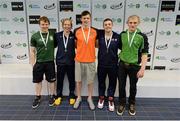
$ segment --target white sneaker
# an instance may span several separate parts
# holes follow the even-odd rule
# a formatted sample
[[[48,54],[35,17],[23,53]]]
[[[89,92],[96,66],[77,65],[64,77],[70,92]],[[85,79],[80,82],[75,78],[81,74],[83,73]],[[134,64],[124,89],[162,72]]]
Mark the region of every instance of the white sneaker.
[[[77,98],[73,106],[74,109],[78,109],[80,105],[82,99],[81,98]]]
[[[98,106],[96,106],[100,109],[102,109],[104,106],[104,97],[102,96],[101,98],[101,95],[98,102]]]
[[[115,109],[114,102],[112,101],[108,101],[109,112],[110,111],[114,111]]]

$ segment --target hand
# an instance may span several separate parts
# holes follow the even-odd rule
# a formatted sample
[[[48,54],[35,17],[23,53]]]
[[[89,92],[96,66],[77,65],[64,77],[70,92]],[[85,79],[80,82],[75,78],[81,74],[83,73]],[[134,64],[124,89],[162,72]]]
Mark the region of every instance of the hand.
[[[144,71],[146,70],[141,68],[138,72],[137,74],[137,78],[142,78],[144,75]]]

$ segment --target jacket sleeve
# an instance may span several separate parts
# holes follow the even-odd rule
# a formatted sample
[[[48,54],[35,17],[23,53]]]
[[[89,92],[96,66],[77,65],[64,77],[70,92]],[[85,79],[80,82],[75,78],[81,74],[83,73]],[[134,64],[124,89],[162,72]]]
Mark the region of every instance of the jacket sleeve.
[[[142,49],[142,53],[146,53],[146,55],[149,51],[149,47],[148,38],[145,34],[141,33],[142,37],[143,35],[144,43],[144,47]]]

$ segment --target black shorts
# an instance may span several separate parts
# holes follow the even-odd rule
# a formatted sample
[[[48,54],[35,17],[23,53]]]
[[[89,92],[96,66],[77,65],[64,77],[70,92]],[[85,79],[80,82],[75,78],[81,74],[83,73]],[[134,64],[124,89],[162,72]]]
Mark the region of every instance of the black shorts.
[[[37,83],[42,82],[44,74],[45,74],[46,80],[49,82],[54,82],[56,81],[55,70],[55,65],[53,61],[48,61],[50,62],[36,62],[36,63],[33,68],[33,83]]]

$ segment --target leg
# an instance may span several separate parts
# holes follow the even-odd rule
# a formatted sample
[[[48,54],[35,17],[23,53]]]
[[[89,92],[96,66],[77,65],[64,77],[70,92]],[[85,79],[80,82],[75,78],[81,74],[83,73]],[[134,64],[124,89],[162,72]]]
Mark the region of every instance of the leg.
[[[81,93],[82,83],[81,79],[82,81],[81,75],[82,77],[82,72],[83,68],[82,64],[79,62],[75,62],[75,75],[76,87],[76,91],[77,95],[76,102],[75,102],[73,107],[74,109],[78,109],[80,105],[81,101]]]
[[[128,70],[130,81],[130,92],[129,101],[128,99],[129,104],[135,104],[135,98],[137,90],[137,82],[138,80],[137,75],[138,70],[139,72],[139,67],[137,66],[130,66],[132,67]]]
[[[114,101],[114,95],[116,87],[117,79],[117,66],[113,66],[115,67],[108,68],[108,75],[109,79],[108,94],[108,105],[109,111],[114,111],[115,110]]]
[[[64,78],[66,70],[65,71],[65,66],[61,65],[57,65],[57,92],[56,90],[57,94],[57,97],[62,97],[63,85]]]
[[[53,61],[51,62],[49,62],[45,63],[45,73],[46,79],[50,84],[49,88],[50,92],[49,105],[49,106],[53,106],[54,105],[55,97],[54,99],[55,93],[55,83],[56,79],[55,72],[55,65]]]
[[[125,89],[126,85],[127,72],[127,68],[124,64],[120,62],[119,64],[118,73],[119,87],[119,105],[117,110],[117,114],[119,115],[123,115],[125,109],[126,101],[126,93]]]
[[[105,80],[106,80],[107,70],[105,68],[98,66],[97,72],[98,78],[98,84],[99,98],[101,96],[105,96],[106,85]]]
[[[114,66],[116,67],[109,68],[108,71],[109,82],[108,91],[108,97],[114,97],[115,89],[116,91],[117,77],[117,72],[118,68],[117,70],[118,67]]]
[[[95,68],[95,63],[90,63],[85,65],[87,70],[86,73],[87,77],[88,89],[88,97],[87,101],[89,104],[89,106],[90,110],[94,110],[95,109],[95,105],[94,105],[92,97],[94,88],[94,84],[95,74],[95,70],[96,66]]]
[[[119,87],[119,98],[120,104],[125,105],[126,103],[126,89],[125,91],[126,83],[127,74],[127,70],[125,66],[126,65],[124,65],[121,63],[119,63],[118,73]]]
[[[36,63],[33,68],[33,83],[35,83],[35,94],[36,96],[33,102],[32,107],[33,108],[37,108],[39,106],[41,97],[42,83],[44,71],[44,65],[39,63]]]
[[[71,98],[75,98],[75,93],[74,95],[75,87],[75,69],[74,65],[70,65],[72,66],[67,66],[67,75],[69,83],[69,97]]]

